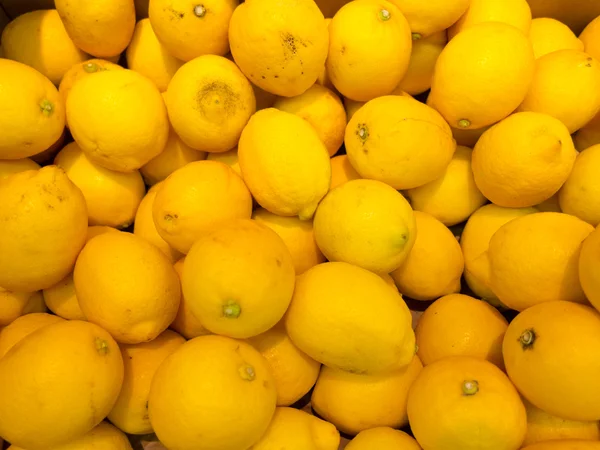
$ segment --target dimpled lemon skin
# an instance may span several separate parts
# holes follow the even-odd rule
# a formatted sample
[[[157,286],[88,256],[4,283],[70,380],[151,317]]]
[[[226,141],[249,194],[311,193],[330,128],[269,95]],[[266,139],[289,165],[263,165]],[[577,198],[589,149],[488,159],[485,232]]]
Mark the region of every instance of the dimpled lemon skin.
[[[497,22],[485,22],[468,28],[451,40],[442,52],[437,61],[428,102],[440,112],[453,128],[476,129],[490,125],[508,116],[521,104],[527,93],[534,75],[535,60],[531,44],[526,36],[513,26]]]
[[[579,259],[579,277],[583,291],[591,304],[600,311],[600,276],[597,270],[600,264],[600,233],[600,229],[596,228],[583,242]]]
[[[123,378],[123,361],[117,344],[107,332],[96,325],[81,321],[63,321],[43,328],[25,338],[0,360],[0,389],[2,401],[0,405],[0,434],[10,442],[29,450],[41,450],[68,442],[88,432],[106,417],[119,395]]]
[[[553,196],[568,178],[576,158],[576,152],[568,130],[559,120],[545,114],[532,112],[523,112],[514,114],[492,127],[484,133],[475,146],[472,157],[472,167],[475,183],[484,196],[497,205],[506,207],[519,208],[538,205]]]
[[[252,117],[243,131],[238,148],[239,163],[244,181],[259,204],[272,213],[284,216],[298,216],[303,220],[311,219],[320,201],[329,190],[331,178],[331,167],[330,158],[326,148],[316,132],[308,122],[298,116],[272,108],[269,108],[258,112]]]
[[[57,283],[70,273],[77,257],[85,242],[88,223],[85,200],[81,192],[68,178],[64,171],[56,166],[48,166],[38,170],[32,170],[16,174],[0,181],[0,272],[0,286],[8,290],[30,292],[47,288]]]
[[[511,380],[527,400],[546,412],[569,420],[588,421],[600,420],[600,389],[597,380],[600,375],[600,316],[595,309],[570,302],[558,301],[538,304],[522,312],[510,323],[503,342],[503,353],[507,372]]]
[[[384,450],[393,450],[397,449],[408,450],[421,450],[421,448],[415,439],[402,431],[387,427],[377,427],[361,432],[346,446],[346,450],[369,450],[373,449]]]
[[[118,232],[99,235],[89,241],[80,254],[74,270],[74,282],[78,300],[83,313],[88,320],[101,326],[111,333],[118,342],[128,344],[151,341],[166,329],[176,316],[181,296],[181,291],[179,279],[171,263],[161,251],[143,239],[130,233]]]
[[[358,0],[346,4],[336,14],[329,25],[330,41],[326,66],[327,72],[335,88],[345,97],[358,101],[367,101],[380,96],[390,94],[398,85],[407,71],[410,59],[412,43],[409,25],[402,13],[393,3],[383,0]],[[361,29],[361,34],[355,31]]]
[[[231,51],[236,63],[253,84],[266,91],[280,96],[289,97],[300,95],[307,90],[315,83],[322,72],[328,53],[329,34],[323,15],[316,4],[310,0],[293,0],[284,4],[274,0],[253,0],[240,4],[233,13],[229,26],[229,36]]]
[[[189,146],[197,150],[212,152],[225,152],[235,147],[246,124],[256,110],[256,100],[250,83],[234,63],[223,57],[212,55],[204,55],[185,64],[178,70],[169,84],[165,97],[170,121],[176,133]]]
[[[450,128],[439,113],[430,107],[405,96],[385,96],[369,101],[353,115],[346,128],[345,139],[346,150],[350,161],[355,170],[364,178],[379,180],[397,189],[412,189],[439,178],[444,172],[451,160],[456,147]],[[398,142],[402,142],[402,146],[398,146]]]
[[[151,423],[160,441],[171,450],[237,450],[251,448],[267,430],[276,409],[276,395],[275,384],[265,359],[247,343],[220,336],[201,336],[188,341],[164,361],[156,372],[152,382],[149,399],[149,413]]]
[[[67,118],[72,135],[81,148],[92,161],[108,169],[124,172],[128,172],[138,169],[160,153],[164,148],[169,134],[169,124],[165,106],[159,91],[151,81],[142,75],[130,70],[119,70],[115,71],[104,71],[82,79],[74,85],[67,99]]]
[[[330,367],[360,374],[375,374],[398,369],[410,364],[415,352],[415,341],[410,312],[398,292],[394,290],[379,276],[362,268],[341,262],[330,262],[317,265],[298,277],[292,302],[285,317],[285,325],[289,336],[297,347],[312,358]],[[360,336],[356,332],[357,328],[361,330]]]
[[[236,338],[248,338],[263,333],[278,323],[285,313],[291,300],[294,287],[295,272],[291,255],[282,239],[272,230],[265,225],[249,219],[228,222],[195,242],[187,256],[183,271],[182,285],[184,295],[193,314],[200,319],[202,324],[211,332]]]
[[[412,208],[402,195],[386,184],[373,180],[354,180],[343,184],[328,193],[319,206],[314,218],[314,233],[317,244],[328,260],[347,262],[377,273],[389,273],[397,269],[406,259],[414,245],[417,236],[415,219]]]
[[[0,117],[0,127],[3,131],[0,135],[0,159],[19,159],[35,155],[47,149],[59,139],[64,129],[65,123],[65,110],[64,105],[56,88],[50,80],[32,68],[24,64],[6,59],[0,58],[0,101],[3,111]]]

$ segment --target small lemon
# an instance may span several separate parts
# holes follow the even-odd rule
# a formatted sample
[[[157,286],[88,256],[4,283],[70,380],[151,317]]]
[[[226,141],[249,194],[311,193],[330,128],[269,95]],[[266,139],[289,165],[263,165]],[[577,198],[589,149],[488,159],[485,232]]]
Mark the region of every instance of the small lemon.
[[[357,171],[353,168],[347,155],[339,155],[331,158],[331,184],[330,191],[348,181],[359,179],[361,178]]]
[[[458,21],[468,8],[472,0],[438,0],[423,2],[416,0],[391,0],[397,6],[407,19],[412,33],[413,41],[417,42],[434,34],[445,30]]]
[[[532,43],[535,57],[538,58],[547,54],[560,50],[569,49],[583,51],[584,45],[568,26],[556,19],[545,17],[540,17],[532,20],[529,36]]]
[[[532,12],[527,0],[470,0],[469,5],[465,13],[460,18],[448,31],[450,39],[453,39],[455,35],[477,24],[485,22],[499,22],[510,25],[518,29],[526,36],[530,30],[532,19]]]
[[[41,166],[34,161],[28,158],[24,158],[22,159],[4,160],[0,160],[0,179],[3,179],[11,175],[29,170],[37,170]]]
[[[24,315],[16,319],[11,323],[3,328],[0,328],[0,359],[13,347],[23,339],[34,332],[46,326],[63,321],[63,319],[57,316],[45,313],[34,313]]]
[[[369,450],[375,448],[379,450],[394,450],[400,448],[404,450],[422,450],[416,440],[404,432],[387,427],[378,427],[362,431],[346,446],[346,450]]]
[[[123,68],[119,65],[109,61],[101,59],[90,59],[73,65],[66,71],[59,85],[59,92],[65,104],[71,90],[74,84],[81,79],[87,77],[96,73],[106,71],[123,70]]]

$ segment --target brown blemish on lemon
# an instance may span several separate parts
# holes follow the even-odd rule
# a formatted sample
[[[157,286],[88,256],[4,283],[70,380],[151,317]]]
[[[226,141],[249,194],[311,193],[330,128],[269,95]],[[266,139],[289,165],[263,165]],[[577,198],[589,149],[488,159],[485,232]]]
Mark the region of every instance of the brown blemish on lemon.
[[[217,108],[219,112],[214,119],[222,119],[222,114],[229,116],[235,114],[239,103],[240,98],[239,94],[232,89],[230,85],[222,81],[213,81],[203,86],[198,92],[196,96],[196,109],[210,120],[214,113],[210,113]]]

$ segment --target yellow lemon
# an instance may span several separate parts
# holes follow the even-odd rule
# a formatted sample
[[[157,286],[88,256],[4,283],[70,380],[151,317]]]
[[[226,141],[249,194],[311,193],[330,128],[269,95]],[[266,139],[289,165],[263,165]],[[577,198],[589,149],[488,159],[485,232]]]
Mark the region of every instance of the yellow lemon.
[[[197,58],[183,65],[173,77],[166,93],[166,101],[170,120],[175,131],[184,142],[194,149],[211,152],[223,152],[235,147],[245,126],[256,109],[256,102],[251,85],[234,63],[223,57],[211,55],[206,55]]]
[[[531,111],[548,114],[564,123],[572,134],[590,121],[600,109],[600,63],[589,55],[579,50],[566,49],[552,52],[537,59],[534,77],[528,92],[519,108],[519,111]]]
[[[502,340],[508,326],[506,319],[494,308],[485,302],[466,295],[458,294],[443,296],[428,307],[419,319],[415,332],[419,356],[425,365],[430,364],[449,356],[470,356],[485,359],[503,369]]]
[[[8,24],[2,33],[1,43],[5,58],[21,62],[30,66],[37,70],[58,86],[64,74],[75,64],[85,61],[89,56],[77,47],[68,34],[57,10],[52,9],[29,12],[21,15]]]
[[[600,443],[596,441],[580,440],[579,439],[575,440],[565,439],[567,440],[551,441],[541,442],[523,447],[522,450],[600,450]]]
[[[450,39],[462,31],[475,25],[485,22],[501,22],[512,26],[520,30],[523,34],[527,35],[530,29],[532,20],[532,14],[529,6],[527,0],[471,0],[465,13],[460,18],[448,31]]]
[[[74,282],[78,300],[83,313],[88,320],[101,326],[111,333],[116,340],[122,343],[131,344],[150,341],[155,338],[167,328],[176,316],[180,301],[181,291],[178,277],[170,262],[162,252],[145,240],[130,233],[121,232],[100,234],[89,241],[80,254],[74,271]]]
[[[161,92],[166,91],[169,83],[176,72],[184,63],[172,55],[157,38],[149,19],[143,19],[137,23],[135,29],[131,42],[126,51],[127,65],[129,69],[136,71],[147,77],[153,81]],[[171,28],[177,30],[177,26]]]
[[[90,225],[102,225],[121,228],[126,228],[132,224],[138,207],[145,194],[145,186],[141,174],[137,171],[122,173],[107,169],[93,162],[82,152],[77,143],[73,142],[64,147],[57,155],[54,162],[57,166],[63,168],[69,178],[82,192],[88,208],[88,220]]]
[[[512,220],[525,215],[534,213],[539,211],[533,208],[505,208],[493,204],[489,204],[480,208],[470,216],[464,228],[460,239],[460,243],[465,262],[465,268],[464,277],[470,289],[479,297],[491,303],[497,303],[497,297],[486,284],[481,282],[470,273],[474,268],[478,269],[476,260],[488,250],[490,241],[495,232],[502,226]],[[489,272],[484,278],[489,277]]]
[[[112,57],[123,52],[131,40],[135,25],[135,8],[133,0],[111,0],[100,3],[83,0],[55,0],[55,5],[69,35],[77,46],[90,54],[100,58]]]
[[[74,84],[81,79],[96,73],[106,71],[123,70],[123,68],[119,65],[103,59],[90,59],[76,64],[74,64],[64,75],[59,86],[59,92],[65,104],[71,90]]]
[[[77,321],[62,321],[40,329],[25,338],[0,360],[0,396],[3,400],[0,404],[0,434],[15,445],[31,450],[40,450],[66,443],[88,432],[102,421],[110,411],[119,394],[123,378],[123,361],[117,344],[105,330],[89,322]]]
[[[596,59],[600,59],[600,47],[598,44],[598,39],[597,39],[600,34],[600,19],[596,18],[588,23],[579,36],[579,39],[583,42],[584,46],[584,51],[589,54]]]
[[[278,450],[284,448],[288,450],[338,450],[340,441],[340,436],[334,425],[307,413],[296,409],[285,407],[279,407],[276,410],[270,425],[266,432],[260,440],[251,447],[252,450]]]
[[[452,127],[452,134],[458,145],[473,148],[481,136],[490,126],[477,129],[464,129],[456,128]]]
[[[320,263],[325,262],[325,258],[318,246],[315,240],[312,221],[302,221],[296,217],[285,217],[274,214],[262,208],[258,208],[253,213],[252,218],[275,231],[284,242],[291,254],[296,275],[300,275],[310,268]]]
[[[86,320],[84,315],[79,305],[75,290],[75,288],[72,274],[69,275],[56,284],[42,291],[45,303],[52,312],[58,316],[68,320]]]
[[[411,450],[422,450],[417,441],[404,432],[387,427],[377,427],[368,430],[362,431],[346,446],[346,450],[369,450],[375,448],[379,450],[392,450],[396,449]]]
[[[415,218],[411,207],[402,195],[386,184],[373,180],[354,180],[343,184],[330,192],[319,205],[314,220],[314,232],[317,244],[327,259],[331,261],[341,261],[353,264],[378,273],[388,273],[398,268],[407,258],[416,240]]]
[[[386,374],[372,375],[356,374],[323,366],[312,395],[311,402],[312,406],[317,413],[326,420],[334,424],[338,429],[347,434],[354,435],[370,428],[385,426],[399,428],[408,424],[407,409],[407,398],[411,386],[423,367],[419,357],[415,356],[407,367]]]
[[[410,27],[405,17],[394,4],[385,0],[357,0],[346,4],[336,13],[329,26],[330,41],[326,69],[333,84],[343,96],[359,101],[367,101],[380,96],[390,94],[398,85],[408,69],[412,44]]]
[[[573,215],[596,227],[600,222],[600,213],[599,209],[600,201],[600,180],[598,180],[597,175],[600,168],[600,145],[594,145],[578,155],[572,170],[569,176],[559,192],[559,201],[561,210],[566,213]]]
[[[484,196],[499,206],[518,208],[536,205],[553,196],[567,179],[575,161],[576,152],[568,130],[560,121],[546,114],[531,112],[523,112],[514,114],[492,127],[484,133],[475,146],[472,156],[472,167],[475,183]]]
[[[191,339],[199,336],[213,334],[206,329],[192,312],[188,302],[182,291],[182,294],[179,309],[177,315],[169,327],[176,331],[187,339]],[[185,257],[183,257],[173,265],[181,281],[183,274],[183,269],[185,261]]]
[[[288,98],[282,97],[275,102],[274,107],[282,111],[294,114],[306,120],[312,125],[327,149],[330,156],[333,156],[338,151],[344,140],[344,136],[346,125],[346,115],[343,104],[337,95],[330,90],[318,84],[315,84],[305,92],[299,96]]]
[[[28,158],[22,158],[24,159],[4,160],[0,160],[0,179],[3,179],[11,175],[29,170],[37,170],[41,166],[34,161]]]
[[[345,107],[347,119],[347,122],[349,122],[353,116],[366,102],[363,102],[357,101],[344,97],[343,102]]]
[[[420,94],[430,89],[436,62],[447,42],[447,35],[445,30],[431,35],[425,38],[413,39],[411,55],[408,68],[398,87],[400,89],[412,95]]]
[[[508,116],[523,102],[534,76],[535,60],[531,44],[524,34],[511,25],[497,22],[483,22],[469,27],[451,40],[441,53],[437,61],[428,102],[440,112],[453,128],[478,129],[494,123]]]
[[[150,421],[160,441],[169,448],[183,450],[237,450],[250,447],[258,441],[268,428],[276,408],[276,395],[275,384],[267,363],[259,353],[247,343],[220,336],[200,336],[185,343],[161,364],[153,379],[149,399]]]
[[[314,84],[322,71],[327,57],[329,37],[327,25],[317,5],[312,0],[295,0],[284,4],[274,0],[252,0],[240,4],[233,13],[229,26],[229,36],[232,54],[236,63],[253,84],[276,95],[289,97],[300,95]]]
[[[489,276],[487,284],[503,304],[512,309],[520,311],[539,303],[558,300],[585,303],[586,299],[579,280],[578,261],[582,242],[593,230],[592,226],[571,215],[551,212],[540,212],[520,217],[505,224],[491,238],[488,251],[479,257],[474,263],[472,275],[478,276],[478,266],[488,266]],[[480,281],[486,281],[485,276],[479,276]]]
[[[67,99],[67,118],[72,135],[81,148],[92,161],[108,169],[125,172],[129,172],[138,169],[160,153],[164,148],[168,137],[169,127],[165,106],[159,91],[151,81],[139,73],[130,70],[101,71],[93,76],[83,78],[74,85]]]
[[[471,166],[472,152],[470,148],[458,146],[450,162],[442,176],[426,184],[406,191],[406,195],[409,199],[414,210],[430,214],[447,226],[452,226],[467,220],[472,213],[485,204],[487,200],[478,188],[475,182]]]
[[[157,231],[163,239],[179,252],[187,254],[193,243],[213,228],[229,220],[250,218],[252,211],[252,198],[243,180],[227,165],[214,161],[196,161],[188,164],[172,173],[163,183],[158,190],[153,205],[153,216]]]
[[[390,273],[401,293],[406,296],[416,300],[429,301],[448,294],[459,292],[461,287],[461,278],[464,268],[464,260],[460,246],[453,234],[447,227],[433,216],[416,210],[414,216],[416,224],[414,245],[402,265]]]
[[[579,258],[579,278],[584,292],[587,298],[596,309],[600,310],[600,278],[598,275],[597,268],[600,261],[598,250],[600,249],[600,231],[597,227],[583,242]]]
[[[567,49],[583,51],[584,45],[567,25],[555,19],[546,17],[540,17],[532,20],[529,36],[532,43],[535,57],[538,58],[555,51]]]
[[[20,317],[16,319],[10,324],[3,328],[0,328],[0,359],[13,347],[23,339],[34,332],[46,326],[63,321],[63,319],[57,316],[45,313],[32,313]]]
[[[228,29],[231,17],[238,4],[238,0],[211,0],[199,2],[195,0],[151,0],[148,9],[150,22],[159,40],[168,52],[180,60],[189,61],[199,56],[208,54],[225,55],[229,49]]]
[[[336,95],[340,93],[338,93],[329,76],[326,66],[324,66],[322,71],[317,80],[316,83],[333,91]],[[332,19],[330,18],[326,18],[325,21],[327,28],[330,24]]]
[[[235,148],[226,152],[216,153],[208,153],[206,159],[208,160],[221,162],[229,166],[237,175],[242,176],[241,170],[239,165],[239,161],[237,148]]]
[[[359,179],[361,178],[357,171],[353,168],[347,155],[345,154],[336,156],[331,159],[331,190],[349,181]]]
[[[345,139],[346,150],[352,165],[362,177],[382,181],[397,189],[408,189],[420,186],[434,180],[442,175],[450,162],[456,147],[450,128],[439,113],[433,109],[409,97],[392,95],[381,97],[368,102],[355,113],[346,128]],[[402,142],[402,146],[398,146],[398,141]]]
[[[284,242],[276,233],[267,226],[251,220],[247,219],[229,222],[200,238],[192,247],[186,258],[182,280],[183,292],[192,312],[210,332],[237,338],[248,338],[267,331],[280,321],[288,307],[292,297],[295,273],[291,255]]]
[[[391,0],[404,15],[408,21],[414,41],[418,41],[423,38],[426,38],[434,34],[445,30],[458,21],[468,8],[472,0],[439,0],[424,2],[417,0]]]
[[[153,432],[148,413],[148,400],[152,379],[154,375],[163,361],[185,343],[185,339],[174,331],[166,330],[150,342],[120,346],[124,364],[124,377],[122,389],[114,406],[107,418],[121,430],[130,434],[149,434]]]
[[[39,292],[13,292],[0,287],[0,326],[7,326],[20,317],[30,312],[30,309],[37,307]]]
[[[503,342],[503,354],[507,372],[512,381],[526,399],[539,408],[553,415],[567,419],[579,421],[597,421],[600,417],[600,389],[597,383],[600,369],[600,355],[597,350],[600,340],[600,316],[597,311],[587,306],[563,301],[540,303],[522,312],[510,323]]]
[[[472,450],[485,448],[494,449],[517,449],[522,443],[526,433],[527,424],[526,411],[517,391],[505,374],[493,364],[482,359],[464,356],[455,356],[442,359],[425,367],[412,385],[408,400],[408,415],[412,431],[420,445],[425,449]]]
[[[0,159],[19,159],[35,155],[45,150],[57,141],[63,132],[65,124],[65,108],[57,89],[48,79],[32,68],[20,63],[0,58],[0,101],[3,106],[3,112],[0,116],[0,127],[3,131],[0,135]]]
[[[600,112],[591,120],[574,134],[573,138],[575,146],[578,151],[582,151],[592,146],[600,143]]]
[[[242,134],[238,149],[239,162],[243,178],[255,199],[264,208],[275,214],[286,216],[299,216],[303,221],[312,218],[319,203],[329,189],[331,176],[331,166],[327,149],[312,126],[308,122],[293,114],[270,108],[258,112],[252,117]]]
[[[207,153],[205,152],[196,150],[190,147],[182,141],[171,127],[167,142],[163,151],[139,169],[145,181],[149,185],[154,185],[165,179],[176,170],[191,162],[202,160],[206,159]]]
[[[32,170],[13,175],[0,181],[0,272],[0,286],[9,290],[29,292],[49,287],[60,281],[72,270],[76,259],[85,242],[88,222],[85,199],[81,192],[69,179],[63,170],[55,166],[48,166],[38,170]]]
[[[410,311],[396,290],[391,289],[382,278],[362,268],[341,262],[332,262],[317,265],[298,277],[292,302],[285,317],[286,330],[295,345],[309,356],[327,366],[359,374],[370,374],[394,370],[409,364],[415,352],[415,342]]]
[[[526,407],[528,421],[526,438],[523,444],[525,446],[548,441],[557,441],[569,439],[576,439],[596,441],[600,441],[600,425],[598,421],[576,421],[564,419],[550,414],[536,407],[529,402],[525,400],[524,403]]]
[[[298,401],[311,390],[318,378],[321,364],[311,358],[297,348],[287,335],[282,323],[265,332],[247,340],[266,359],[274,379],[277,393],[277,406],[290,406]]]
[[[65,444],[52,447],[52,450],[80,450],[84,449],[97,450],[132,450],[132,447],[127,436],[120,430],[114,426],[106,422],[101,423],[85,434]],[[13,450],[21,450],[13,446]]]
[[[150,189],[141,201],[135,216],[133,233],[138,236],[146,240],[155,246],[164,253],[171,262],[173,262],[181,258],[182,254],[170,246],[162,237],[159,233],[154,222],[153,215],[153,206],[158,190],[163,185],[159,182]]]

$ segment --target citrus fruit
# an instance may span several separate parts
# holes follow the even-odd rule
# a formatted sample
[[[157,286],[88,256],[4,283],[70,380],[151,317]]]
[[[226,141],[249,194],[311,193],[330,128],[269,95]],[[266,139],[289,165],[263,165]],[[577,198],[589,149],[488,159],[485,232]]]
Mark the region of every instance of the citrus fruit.
[[[579,278],[582,287],[587,299],[596,309],[600,310],[600,278],[596,269],[598,262],[598,251],[600,248],[600,232],[597,228],[589,234],[582,244],[579,259]]]
[[[334,156],[331,160],[331,184],[330,189],[332,190],[335,188],[348,181],[359,179],[361,178],[357,171],[353,168],[347,155],[342,155]]]
[[[0,329],[0,359],[12,348],[23,339],[34,332],[46,326],[63,321],[63,319],[57,316],[45,313],[34,313],[21,316],[8,325]]]
[[[540,17],[532,20],[529,36],[532,43],[535,57],[538,58],[555,51],[567,49],[582,51],[584,47],[583,43],[573,32],[568,26],[556,19],[545,17]]]
[[[527,0],[471,0],[467,9],[463,16],[448,30],[450,39],[460,32],[477,24],[485,22],[499,22],[510,25],[520,30],[523,34],[527,35],[530,29],[532,20],[532,14],[529,6]]]
[[[40,168],[39,164],[28,158],[24,158],[22,159],[4,160],[0,160],[0,179],[6,178],[11,175],[29,170],[36,170]]]
[[[417,42],[434,34],[445,30],[455,23],[469,7],[470,0],[440,0],[425,2],[421,2],[418,0],[393,0],[392,2],[397,6],[407,19],[412,33],[413,41]]]
[[[106,71],[123,70],[123,68],[119,65],[109,61],[101,59],[88,59],[88,60],[72,65],[65,73],[59,85],[59,94],[60,92],[64,105],[74,84],[81,79],[87,77],[96,73]]]
[[[400,448],[404,450],[421,450],[421,448],[415,440],[407,434],[402,431],[393,429],[388,427],[378,427],[363,431],[356,436],[346,447],[347,450],[368,450],[374,448],[381,450],[392,450]]]

